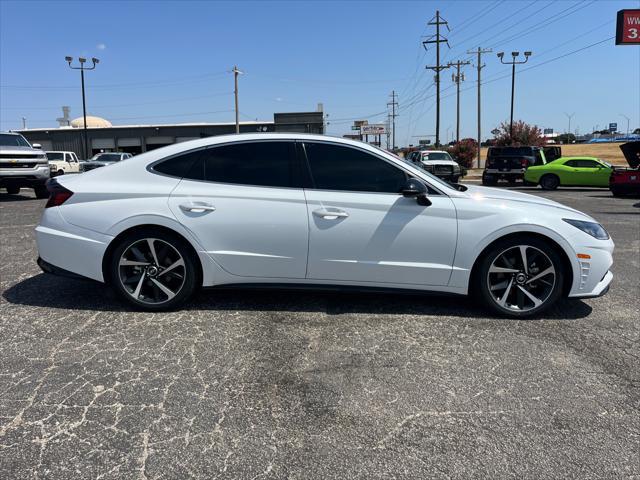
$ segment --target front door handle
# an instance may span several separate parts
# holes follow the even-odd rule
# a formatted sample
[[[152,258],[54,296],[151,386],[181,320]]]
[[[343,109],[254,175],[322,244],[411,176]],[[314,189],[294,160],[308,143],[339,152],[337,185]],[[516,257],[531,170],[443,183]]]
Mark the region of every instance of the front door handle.
[[[215,207],[209,204],[203,203],[202,204],[198,203],[188,203],[186,204],[180,204],[179,207],[182,210],[186,212],[198,213],[202,213],[210,211],[215,211],[216,209]]]
[[[344,218],[349,217],[348,213],[342,210],[335,208],[319,208],[321,209],[314,210],[313,213],[316,216],[329,220],[335,220],[339,218]]]

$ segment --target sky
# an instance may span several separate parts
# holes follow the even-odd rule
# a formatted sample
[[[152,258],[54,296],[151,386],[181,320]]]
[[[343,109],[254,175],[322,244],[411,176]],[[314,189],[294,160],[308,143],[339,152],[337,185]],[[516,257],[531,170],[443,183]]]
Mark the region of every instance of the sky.
[[[640,46],[615,46],[615,13],[622,8],[640,8],[640,1],[590,0],[568,1],[493,0],[489,1],[283,1],[279,2],[149,1],[0,1],[0,130],[21,129],[24,116],[28,128],[55,127],[63,105],[71,106],[71,119],[82,115],[79,72],[70,70],[64,56],[100,58],[96,69],[86,73],[87,114],[104,117],[116,125],[234,121],[233,74],[229,72],[235,64],[244,72],[239,81],[241,120],[273,120],[273,112],[312,111],[322,102],[331,136],[349,133],[354,119],[365,119],[372,123],[385,123],[391,91],[398,93],[397,146],[406,146],[435,133],[435,97],[434,74],[424,66],[435,64],[435,48],[424,49],[421,42],[435,33],[435,27],[427,25],[438,9],[451,31],[443,30],[450,47],[441,44],[443,63],[469,59],[472,63],[462,67],[460,138],[477,136],[477,74],[475,57],[465,52],[478,47],[494,49],[483,56],[482,85],[483,139],[501,122],[509,119],[511,67],[500,63],[496,52],[533,51],[527,64],[516,67],[515,118],[557,131],[566,131],[571,114],[571,130],[586,133],[614,122],[625,132],[629,116],[631,130],[640,127]],[[456,123],[456,90],[449,70],[442,71],[441,141],[453,137]]]

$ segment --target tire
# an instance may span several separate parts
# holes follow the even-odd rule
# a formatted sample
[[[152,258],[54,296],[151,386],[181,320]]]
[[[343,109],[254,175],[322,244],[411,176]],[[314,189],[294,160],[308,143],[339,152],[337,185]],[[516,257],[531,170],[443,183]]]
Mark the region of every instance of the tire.
[[[459,178],[457,175],[455,178],[454,176],[451,180],[452,183],[457,183],[459,182]]]
[[[621,189],[614,187],[610,187],[610,190],[611,192],[614,197],[619,197],[624,196],[623,191],[622,193]]]
[[[159,311],[175,309],[187,301],[201,284],[199,265],[199,260],[188,243],[176,234],[157,229],[145,229],[133,233],[121,239],[113,250],[108,263],[108,279],[120,296],[138,309],[152,311]],[[129,264],[121,266],[121,261]],[[154,254],[150,248],[153,244]]]
[[[497,185],[497,180],[495,177],[488,175],[490,176],[485,176],[483,173],[482,180],[482,184],[486,186],[493,186]]]
[[[36,196],[36,198],[40,199],[44,199],[49,198],[49,193],[45,185],[40,185],[33,187],[34,192]]]
[[[515,318],[526,318],[540,313],[552,306],[562,295],[564,280],[564,263],[555,248],[547,241],[536,237],[518,236],[499,241],[490,248],[479,261],[472,280],[472,288],[476,298],[496,314]],[[527,269],[524,268],[524,257],[527,261]],[[525,251],[525,255],[522,254],[522,247]]]
[[[59,170],[56,172],[56,176],[60,176],[65,174],[64,170]]]
[[[19,194],[20,190],[20,187],[11,186],[7,186],[6,189],[8,194],[15,195]]]
[[[540,180],[539,185],[545,190],[555,190],[560,184],[560,180],[556,175],[552,174],[545,174]]]

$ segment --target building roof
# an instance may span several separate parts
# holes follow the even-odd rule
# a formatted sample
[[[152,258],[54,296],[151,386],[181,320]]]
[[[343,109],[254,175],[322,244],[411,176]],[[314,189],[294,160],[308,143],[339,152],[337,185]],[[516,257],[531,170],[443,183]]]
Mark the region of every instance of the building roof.
[[[144,128],[155,128],[178,127],[202,127],[225,126],[231,126],[235,125],[235,122],[215,122],[217,123],[205,122],[179,123],[173,124],[150,124],[128,125],[110,125],[107,127],[94,127],[89,120],[90,117],[87,117],[87,129],[98,128],[127,129]],[[32,132],[55,131],[67,131],[74,128],[65,126],[61,127],[55,126],[57,127],[43,128],[32,128],[16,130],[18,132]],[[239,125],[273,125],[275,121],[242,121]],[[82,122],[80,122],[80,127],[81,129]]]

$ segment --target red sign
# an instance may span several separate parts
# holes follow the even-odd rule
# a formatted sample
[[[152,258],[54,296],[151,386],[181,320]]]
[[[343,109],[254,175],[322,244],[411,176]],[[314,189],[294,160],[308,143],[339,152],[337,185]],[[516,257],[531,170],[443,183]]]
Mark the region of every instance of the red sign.
[[[632,44],[636,44],[640,45],[640,9],[634,9],[632,10],[621,10],[617,12],[616,45]]]

